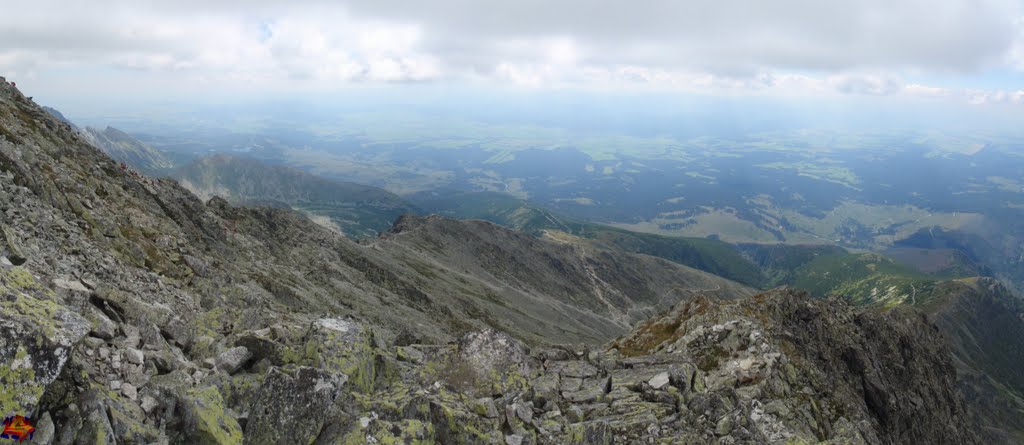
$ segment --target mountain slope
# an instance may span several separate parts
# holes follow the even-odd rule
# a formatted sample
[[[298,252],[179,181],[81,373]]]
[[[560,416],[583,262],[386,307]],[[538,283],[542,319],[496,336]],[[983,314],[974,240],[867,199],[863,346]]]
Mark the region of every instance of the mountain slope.
[[[931,252],[952,251],[954,256],[949,262],[953,270],[978,268],[985,275],[996,276],[1018,293],[1024,289],[1024,266],[1024,256],[1018,250],[1022,243],[1015,238],[1023,231],[1014,229],[1005,230],[1001,236],[995,235],[988,237],[960,230],[946,230],[940,227],[932,227],[922,229],[904,239],[896,241],[892,247],[920,250]],[[1010,227],[1018,223],[1017,218],[1007,217],[1005,224]]]
[[[741,256],[731,244],[712,239],[675,237],[635,232],[609,226],[587,222],[563,216],[530,202],[505,194],[493,192],[453,192],[447,193],[427,192],[414,195],[409,198],[426,211],[461,219],[481,219],[537,235],[548,234],[560,239],[559,233],[569,234],[596,248],[619,250],[655,256],[702,270],[751,286],[761,286],[765,280],[757,266]]]
[[[349,236],[360,238],[372,237],[388,228],[395,219],[402,214],[414,211],[413,207],[396,195],[379,188],[352,183],[326,179],[293,168],[269,165],[254,159],[218,155],[199,159],[177,170],[173,175],[185,187],[205,200],[213,196],[220,196],[234,203],[257,203],[278,202],[315,216],[329,219],[329,226],[336,227]]]
[[[90,127],[86,127],[82,133],[85,138],[94,145],[99,148],[116,161],[122,162],[146,175],[159,176],[167,174],[176,165],[160,152],[120,130],[109,126],[102,130]]]
[[[416,269],[420,274],[433,278],[430,282],[418,284],[419,288],[437,288],[438,293],[466,289],[465,293],[481,295],[468,304],[482,307],[499,317],[491,326],[513,333],[527,328],[539,330],[535,335],[575,342],[588,339],[606,341],[609,336],[625,332],[635,323],[669,307],[677,301],[696,292],[711,292],[723,298],[733,298],[752,294],[749,288],[713,275],[653,257],[593,248],[586,244],[556,242],[531,236],[483,221],[459,221],[436,216],[426,217],[405,216],[380,240],[369,245]],[[530,313],[528,319],[515,314],[524,312]]]
[[[928,310],[938,326],[950,341],[958,370],[958,383],[971,404],[987,439],[993,443],[1024,443],[1024,373],[1020,372],[1024,364],[1024,301],[1013,295],[995,279],[982,278],[949,281],[939,284],[932,292],[935,296]]]
[[[708,391],[729,401],[709,414],[682,412],[698,424],[722,426],[721,411],[757,435],[751,443],[978,443],[977,426],[965,420],[970,412],[955,388],[956,373],[946,344],[921,335],[935,328],[916,311],[905,308],[884,312],[854,307],[839,299],[815,300],[803,292],[773,291],[747,299],[725,302],[700,298],[678,304],[673,310],[638,326],[633,332],[613,343],[613,347],[633,357],[651,354],[686,355],[701,372],[704,387],[720,389]]]
[[[526,443],[750,443],[831,440],[841,443],[969,443],[975,442],[953,384],[948,349],[917,311],[900,309],[884,315],[854,311],[846,303],[773,293],[752,297],[750,288],[669,261],[565,240],[538,239],[488,223],[406,216],[380,238],[358,244],[287,208],[237,207],[218,197],[204,202],[173,180],[139,178],[0,78],[0,330],[0,415],[20,414],[38,420],[39,436],[52,435],[54,443],[364,443]],[[676,305],[676,315],[692,301],[704,301],[669,331],[683,340],[671,348],[630,348],[625,355],[594,346],[629,331],[629,323]]]
[[[47,112],[59,119],[62,122],[68,125],[73,129],[81,131],[77,126],[66,117],[58,110],[51,107],[43,106],[42,109]]]
[[[598,343],[628,330],[628,322],[673,304],[691,289],[719,288],[723,298],[749,294],[748,288],[667,261],[597,250],[582,253],[574,247],[532,238],[495,226],[479,227],[477,223],[437,220],[418,228],[402,227],[380,240],[359,245],[288,209],[234,207],[218,197],[204,203],[171,179],[151,180],[128,172],[66,124],[39,108],[7,83],[0,81],[0,217],[6,262],[0,278],[13,306],[0,317],[23,312],[32,322],[2,350],[16,353],[0,358],[1,391],[7,395],[22,387],[41,388],[29,399],[3,400],[3,410],[52,419],[60,437],[90,443],[115,436],[118,442],[202,442],[235,443],[242,436],[238,415],[249,411],[253,393],[230,390],[237,385],[258,389],[262,380],[303,366],[342,371],[361,392],[373,392],[380,359],[316,362],[328,353],[300,343],[312,325],[344,330],[343,316],[372,328],[373,345],[412,341],[442,344],[467,332],[496,325],[531,343]],[[480,232],[503,242],[485,244],[496,259],[534,251],[533,271],[550,279],[541,287],[494,267],[466,272],[464,253],[482,248],[477,242],[459,245]],[[416,240],[430,240],[440,228],[451,244],[432,247],[439,253],[426,256]],[[23,353],[40,366],[34,373],[20,373]],[[39,335],[50,337],[57,348],[37,349]],[[319,344],[345,348],[332,333]],[[611,279],[617,268],[632,272],[617,282]],[[577,289],[574,283],[592,283],[590,287]],[[83,339],[82,318],[90,332]],[[599,292],[608,302],[593,302]]]

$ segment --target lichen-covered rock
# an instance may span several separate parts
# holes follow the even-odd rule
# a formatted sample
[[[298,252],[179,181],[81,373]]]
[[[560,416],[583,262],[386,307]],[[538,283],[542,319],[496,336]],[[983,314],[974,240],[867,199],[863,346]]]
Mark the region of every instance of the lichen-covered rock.
[[[274,367],[268,372],[252,405],[245,431],[245,444],[277,444],[310,443],[319,435],[323,427],[330,419],[331,408],[340,394],[348,379],[346,375],[308,367],[299,367],[292,369]]]
[[[505,333],[491,329],[468,333],[459,340],[457,353],[453,358],[452,371],[467,374],[467,381],[472,389],[483,395],[502,394],[525,387],[526,379],[532,368],[528,351],[522,343]]]
[[[378,371],[376,364],[377,353],[373,346],[373,333],[357,322],[336,318],[322,318],[313,323],[306,335],[299,354],[304,356],[295,361],[300,364],[307,364],[331,372],[345,375],[351,387],[359,391],[367,393],[372,392],[376,384]]]
[[[58,377],[74,346],[90,329],[86,320],[52,300],[52,296],[25,268],[0,269],[0,417],[15,415],[29,415],[34,412],[46,387]]]
[[[156,419],[158,424],[163,424],[171,442],[211,444],[242,444],[242,435],[241,428],[236,418],[228,410],[219,391],[213,386],[194,386],[194,380],[186,372],[178,370],[165,375],[156,376],[150,382],[146,392],[156,400],[156,406],[151,408],[151,416]]]
[[[0,223],[0,256],[4,256],[10,261],[12,265],[18,266],[22,265],[27,261],[27,257],[20,246],[20,243],[13,231],[3,223]]]
[[[252,353],[244,346],[237,346],[221,353],[217,358],[214,365],[219,369],[223,370],[229,374],[234,374],[252,357]]]
[[[106,414],[101,408],[96,408],[88,412],[84,419],[82,426],[78,431],[75,437],[75,445],[95,444],[98,445],[117,445],[116,438],[112,427]]]
[[[635,361],[660,372],[641,385],[644,400],[657,401],[662,397],[645,389],[661,386],[678,395],[681,424],[662,427],[662,434],[673,429],[710,432],[733,443],[787,442],[892,443],[976,443],[979,437],[969,428],[960,427],[969,417],[961,396],[956,393],[949,349],[931,337],[936,329],[918,313],[897,310],[884,313],[856,309],[839,300],[819,301],[795,291],[774,291],[736,302],[718,302],[701,297],[681,304],[668,314],[641,324],[633,333],[615,342],[612,346],[632,354],[645,353],[653,357],[680,356],[697,365],[695,370],[685,362],[660,371],[656,360]]]
[[[92,327],[89,333],[94,337],[105,340],[112,340],[117,334],[118,326],[110,318],[94,307],[90,307],[85,316],[90,320]]]

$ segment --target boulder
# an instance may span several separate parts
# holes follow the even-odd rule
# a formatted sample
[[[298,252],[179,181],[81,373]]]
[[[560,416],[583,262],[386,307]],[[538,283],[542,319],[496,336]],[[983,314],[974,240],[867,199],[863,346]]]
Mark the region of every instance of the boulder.
[[[242,440],[241,428],[236,419],[227,410],[220,392],[213,386],[194,386],[194,380],[184,370],[177,370],[167,374],[153,377],[144,391],[143,401],[148,397],[155,399],[155,406],[147,406],[158,424],[165,425],[170,443],[233,444],[240,444]]]
[[[215,361],[215,366],[229,374],[234,374],[252,357],[252,353],[244,346],[238,346],[229,349],[218,356]]]
[[[522,343],[505,333],[490,329],[467,334],[459,340],[457,352],[454,358],[456,366],[472,375],[472,387],[482,395],[502,394],[522,387],[526,382],[526,378],[532,369],[527,349]]]
[[[123,383],[120,388],[121,394],[131,400],[137,400],[137,390],[132,384],[128,383]]]
[[[83,318],[52,300],[52,293],[44,288],[26,269],[17,267],[0,271],[0,395],[0,417],[15,415],[27,415],[34,412],[46,387],[58,377],[74,346],[89,330],[89,323]]]
[[[126,350],[125,351],[124,356],[128,362],[133,364],[140,365],[144,364],[144,353],[140,350],[131,348]]]
[[[663,372],[656,375],[649,380],[648,383],[653,389],[661,389],[667,385],[670,381],[670,377],[668,372]]]
[[[12,229],[4,224],[0,223],[0,251],[0,255],[6,256],[12,265],[19,266],[23,264],[27,261],[27,257],[22,249],[18,240]]]
[[[281,355],[281,347],[277,342],[270,338],[270,329],[259,331],[253,331],[242,334],[234,344],[245,348],[252,353],[252,359],[255,363],[265,359],[271,363],[279,366],[284,364]]]
[[[365,393],[372,392],[377,380],[376,353],[373,346],[373,336],[372,332],[356,322],[337,318],[324,318],[316,321],[311,327],[305,338],[305,343],[302,348],[304,356],[299,363],[319,368],[331,373],[345,375],[353,390]]]
[[[92,328],[91,326],[90,334],[94,337],[106,340],[111,340],[116,336],[118,327],[117,324],[99,310],[95,308],[90,308],[86,315],[91,322]]]
[[[246,426],[245,437],[245,444],[278,444],[311,443],[320,433],[328,419],[327,415],[347,380],[348,376],[308,367],[299,367],[292,369],[273,367],[267,374],[254,400]]]

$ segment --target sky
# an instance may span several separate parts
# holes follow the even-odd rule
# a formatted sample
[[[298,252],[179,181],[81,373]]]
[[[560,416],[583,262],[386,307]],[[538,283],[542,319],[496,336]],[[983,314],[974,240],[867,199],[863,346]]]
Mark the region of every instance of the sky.
[[[820,98],[854,104],[861,100],[934,102],[971,109],[989,106],[1008,116],[1024,108],[1024,0],[644,0],[622,1],[594,0],[443,0],[421,1],[375,0],[330,1],[198,0],[158,1],[134,0],[37,0],[19,3],[0,1],[0,74],[40,97],[53,101],[107,102],[235,96],[314,95],[356,90],[418,91],[441,88],[543,92],[552,91],[677,93],[724,97]]]

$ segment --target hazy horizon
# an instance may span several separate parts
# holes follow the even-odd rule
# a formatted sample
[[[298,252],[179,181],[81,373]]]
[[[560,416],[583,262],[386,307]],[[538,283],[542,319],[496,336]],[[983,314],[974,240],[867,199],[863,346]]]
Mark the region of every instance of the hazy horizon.
[[[45,105],[57,107],[77,119],[96,122],[117,115],[194,112],[248,104],[258,107],[286,102],[329,111],[339,106],[461,112],[472,117],[487,104],[511,117],[516,111],[577,110],[610,116],[642,112],[650,115],[695,114],[702,106],[722,120],[774,121],[783,126],[829,126],[846,119],[858,126],[984,125],[1012,130],[1024,104],[1024,7],[1019,1],[875,1],[836,5],[801,1],[766,4],[748,1],[631,4],[611,2],[514,3],[488,6],[453,0],[427,5],[402,2],[302,2],[280,6],[270,2],[113,2],[95,3],[40,1],[8,10],[0,19],[0,73]]]

